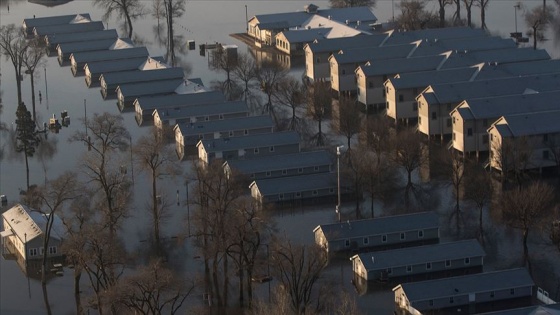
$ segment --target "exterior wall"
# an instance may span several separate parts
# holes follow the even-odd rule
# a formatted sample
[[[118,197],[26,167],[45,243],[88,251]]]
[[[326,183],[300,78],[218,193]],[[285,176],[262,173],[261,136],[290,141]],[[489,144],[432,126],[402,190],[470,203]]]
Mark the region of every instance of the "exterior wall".
[[[316,166],[307,167],[301,168],[295,168],[280,170],[274,170],[248,174],[251,179],[259,179],[276,178],[281,177],[302,175],[331,172],[331,165],[318,165]]]
[[[386,92],[383,84],[386,80],[388,76],[365,77],[360,70],[357,82],[358,101],[365,105],[370,105],[381,106],[386,107],[386,103],[385,96]]]
[[[25,251],[25,247],[24,240],[20,240],[17,236],[18,235],[13,234],[13,235],[3,238],[2,241],[4,242],[4,246],[10,246],[9,249],[15,251],[14,255],[15,254],[18,255],[24,259],[26,259],[27,256]],[[8,222],[3,217],[3,224],[4,230],[6,230],[11,229],[11,228]]]
[[[40,260],[43,256],[43,237],[41,236],[36,237],[24,244],[24,240],[19,239],[19,238],[16,234],[3,238],[3,246],[10,252],[18,257],[18,260]],[[60,249],[61,241],[53,238],[49,239],[49,246],[47,250],[47,257],[59,257],[63,255]],[[7,221],[3,218],[3,225],[5,230],[11,229]]]
[[[263,201],[271,203],[289,201],[308,199],[312,199],[323,198],[331,196],[337,196],[337,195],[336,183],[333,187],[315,190],[311,190],[292,193],[283,193],[268,195],[263,196]]]
[[[463,121],[457,111],[455,111],[451,114],[452,122],[452,138],[453,148],[461,152],[465,152],[465,136],[464,131],[465,129],[463,125]]]
[[[498,117],[494,117],[486,119],[468,120],[463,120],[456,111],[453,116],[453,125],[454,141],[453,139],[454,148],[464,153],[475,152],[484,152],[489,150],[489,137],[487,131],[491,124],[498,119]],[[459,133],[462,133],[462,141],[459,137]],[[455,144],[457,141],[457,147]]]
[[[268,127],[262,127],[264,128],[246,129],[226,131],[211,132],[196,134],[187,135],[187,136],[182,135],[182,146],[195,146],[199,140],[206,139],[216,139],[223,138],[244,136],[248,135],[268,133],[272,133],[272,128]]]
[[[338,92],[341,93],[345,92],[349,92],[353,94],[357,93],[357,85],[356,78],[354,70],[358,67],[354,64],[343,64],[339,66],[339,81]]]
[[[279,33],[275,38],[275,43],[276,49],[288,54],[292,53],[295,49],[292,49],[290,42],[287,40],[283,33]]]
[[[319,246],[323,248],[328,252],[328,243],[325,237],[321,228],[317,228],[314,232],[315,239],[315,243]]]
[[[391,118],[398,120],[403,119],[414,119],[414,120],[418,118],[418,104],[416,100],[416,96],[418,95],[418,88],[411,88],[409,89],[405,89],[397,90],[393,93],[395,98],[392,100],[395,107],[396,116]],[[392,105],[389,97],[386,90],[386,100],[389,107],[388,112]]]
[[[404,231],[397,231],[383,235],[379,234],[376,234],[365,237],[362,236],[351,238],[347,240],[343,239],[333,240],[329,242],[329,247],[331,251],[343,251],[367,249],[372,249],[376,248],[383,249],[403,247],[410,243],[437,243],[439,239],[439,228],[434,228],[425,230],[424,231],[423,237],[419,237],[418,230]],[[404,239],[401,239],[401,233],[404,233]],[[386,236],[386,241],[382,240],[384,236]],[[363,242],[367,237],[367,243]]]
[[[187,122],[208,121],[221,120],[225,119],[238,118],[246,117],[248,116],[248,112],[240,112],[236,113],[228,113],[208,115],[193,116],[187,117],[187,116],[173,119],[169,119],[170,124],[175,124]],[[165,119],[164,122],[165,124]]]
[[[423,96],[419,96],[417,100],[418,106],[418,128],[420,132],[429,136],[438,135],[444,136],[452,134],[453,130],[452,118],[449,116],[454,104],[429,104]]]
[[[329,58],[328,62],[329,64],[331,88],[334,91],[339,91],[339,84],[340,86],[339,79],[340,79],[338,63],[336,62],[335,58]]]
[[[328,58],[332,54],[329,52],[313,54],[310,49],[305,49],[305,54],[306,76],[313,81],[318,80],[325,80],[330,78],[330,66]]]
[[[273,146],[268,146],[256,148],[251,148],[245,149],[245,153],[244,156],[248,158],[260,156],[276,155],[283,154],[291,153],[295,153],[299,152],[300,148],[299,149],[299,144],[287,144],[289,145]]]

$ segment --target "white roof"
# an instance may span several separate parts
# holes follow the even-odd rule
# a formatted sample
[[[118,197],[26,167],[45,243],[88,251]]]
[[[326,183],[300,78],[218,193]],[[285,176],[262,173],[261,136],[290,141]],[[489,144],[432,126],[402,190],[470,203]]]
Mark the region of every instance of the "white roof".
[[[109,50],[125,49],[129,48],[133,48],[135,46],[130,42],[120,38],[116,40],[114,44],[109,47]]]
[[[362,31],[349,26],[343,23],[317,15],[312,15],[312,17],[310,18],[301,25],[302,28],[307,29],[328,28],[332,28],[326,35],[325,33],[325,38],[329,38],[350,37],[363,33]]]
[[[92,21],[89,17],[84,16],[80,14],[78,14],[69,24],[86,23],[88,23]]]
[[[169,68],[169,67],[170,66],[165,63],[157,60],[151,57],[148,57],[146,61],[139,67],[137,68],[140,70],[152,70],[156,69]]]
[[[208,90],[203,86],[195,82],[188,80],[184,80],[182,85],[181,83],[175,90],[175,94],[186,94],[197,93],[208,92]]]
[[[48,214],[45,214],[21,204],[17,204],[2,214],[4,220],[8,222],[9,226],[4,227],[5,230],[11,229],[16,236],[23,242],[28,242],[41,235],[46,226]],[[51,233],[52,238],[60,239],[63,231],[62,226],[62,221],[55,215],[53,226]],[[10,233],[3,233],[4,235]]]

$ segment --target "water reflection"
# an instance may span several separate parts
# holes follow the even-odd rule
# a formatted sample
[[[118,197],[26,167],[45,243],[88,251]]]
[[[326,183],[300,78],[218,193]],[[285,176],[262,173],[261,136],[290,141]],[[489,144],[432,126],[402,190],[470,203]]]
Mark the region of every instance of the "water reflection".
[[[74,0],[28,0],[29,4],[30,3],[36,4],[48,7],[52,7],[62,5]]]

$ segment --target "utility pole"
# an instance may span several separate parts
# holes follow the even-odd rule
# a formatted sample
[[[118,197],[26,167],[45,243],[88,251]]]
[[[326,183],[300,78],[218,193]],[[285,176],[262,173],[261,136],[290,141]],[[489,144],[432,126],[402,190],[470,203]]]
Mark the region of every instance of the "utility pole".
[[[338,189],[337,198],[336,212],[338,216],[338,222],[341,222],[341,208],[340,210],[341,200],[340,181],[340,156],[341,154],[340,149],[344,147],[342,144],[341,146],[337,146],[337,185]]]

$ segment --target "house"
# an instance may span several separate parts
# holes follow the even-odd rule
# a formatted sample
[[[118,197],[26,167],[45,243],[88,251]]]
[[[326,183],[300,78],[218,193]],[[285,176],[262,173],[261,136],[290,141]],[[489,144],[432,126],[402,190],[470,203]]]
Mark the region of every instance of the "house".
[[[116,60],[125,61],[133,58],[137,58],[142,57],[146,60],[149,55],[148,51],[146,47],[132,47],[134,48],[123,47],[126,49],[118,49],[102,51],[85,52],[81,52],[73,53],[70,58],[71,66],[72,73],[76,76],[84,72],[87,63],[103,61],[104,62]]]
[[[269,115],[262,115],[260,116],[252,116],[237,118],[207,121],[187,122],[179,123],[173,128],[175,136],[177,154],[181,160],[188,154],[196,154],[196,144],[202,139],[219,139],[268,133],[274,132],[274,123]]]
[[[298,132],[289,131],[284,132],[279,132],[262,134],[250,135],[239,137],[216,139],[202,139],[197,144],[199,159],[207,164],[211,163],[214,159],[221,159],[225,160],[282,154],[295,153],[300,151],[300,140]]]
[[[501,172],[505,172],[515,169],[525,170],[530,169],[540,169],[548,167],[558,167],[560,160],[560,108],[554,111],[538,112],[531,112],[519,115],[510,115],[502,116],[488,128],[490,157],[489,159],[490,167]],[[513,157],[521,157],[519,161]]]
[[[479,51],[453,51],[453,52],[442,66],[441,69],[447,69],[471,66],[483,62],[494,64],[503,64],[534,61],[550,60],[550,55],[543,49],[535,50],[529,47],[521,48],[513,48],[509,48]]]
[[[59,25],[41,26],[37,26],[33,28],[33,35],[37,37],[43,37],[50,34],[58,34],[73,33],[95,31],[104,30],[105,28],[103,22],[99,21],[88,21],[83,23],[78,23]]]
[[[409,120],[416,121],[418,119],[418,104],[415,97],[430,84],[457,82],[473,80],[478,72],[479,66],[445,70],[438,70],[408,73],[398,74],[384,82],[387,107],[387,116],[397,121],[405,120],[408,122]],[[435,119],[438,118],[433,116],[429,118]]]
[[[100,76],[101,93],[104,99],[116,95],[116,88],[121,84],[157,81],[163,80],[180,79],[184,79],[184,72],[182,68],[176,67],[169,67],[165,64],[157,62],[153,63],[159,66],[155,69],[143,70],[137,70],[114,72],[105,73]]]
[[[356,76],[358,101],[368,107],[372,106],[376,108],[385,108],[386,106],[384,82],[389,78],[401,73],[426,71],[439,69],[449,56],[451,52],[445,54],[433,56],[370,61],[364,65],[360,65],[355,71]]]
[[[482,68],[478,73],[474,81],[468,82],[463,82],[439,84],[433,84],[429,86],[420,93],[416,99],[418,104],[418,131],[426,135],[431,136],[439,135],[443,140],[443,136],[451,135],[452,131],[452,127],[451,118],[449,114],[460,102],[466,99],[482,98],[486,97],[522,94],[526,91],[532,90],[542,92],[560,90],[560,74],[550,74],[526,75],[522,74],[515,76],[509,72],[493,70],[498,68],[484,64]],[[490,66],[493,73],[499,79],[485,79],[489,76],[484,74]],[[526,68],[530,68],[529,65],[542,62],[531,62],[526,64]],[[502,68],[509,66],[518,65],[516,64],[507,64],[499,67]],[[479,80],[482,76],[485,80]],[[559,62],[556,67],[560,67]],[[549,61],[543,64],[549,64]]]
[[[189,79],[177,78],[179,79],[153,80],[150,82],[140,82],[120,84],[116,89],[117,99],[117,103],[120,110],[123,111],[127,108],[132,106],[136,98],[143,96],[150,96],[176,94],[188,94],[205,92],[206,90],[201,80],[197,78]]]
[[[421,38],[417,41],[415,43],[419,42],[416,48],[411,56],[418,57],[440,54],[446,51],[452,50],[456,53],[466,53],[478,51],[486,51],[506,49],[515,49],[517,46],[514,40],[510,38],[502,38],[498,36],[493,36],[485,35],[480,37],[476,36],[464,38]]]
[[[252,180],[283,177],[288,176],[295,176],[319,173],[325,173],[332,172],[333,157],[328,151],[322,150],[317,151],[312,151],[261,157],[257,157],[249,159],[231,160],[224,162],[223,167],[226,174],[230,175],[236,173],[240,173],[245,175]]]
[[[62,43],[58,44],[57,48],[58,60],[60,65],[69,60],[72,53],[79,52],[93,51],[110,50],[126,48],[130,48],[135,47],[133,43],[130,39],[126,38],[119,38],[115,39],[111,38],[107,39],[92,40],[84,42],[80,42]]]
[[[382,250],[386,249],[437,243],[439,242],[439,218],[435,213],[431,212],[416,213],[403,215],[388,216],[370,219],[351,221],[344,223],[336,223],[319,225],[313,230],[315,237],[315,243],[323,248],[330,253],[342,252],[368,249],[373,250]]]
[[[304,45],[305,63],[305,77],[311,81],[320,80],[330,80],[330,71],[328,59],[331,55],[343,49],[347,50],[350,49],[366,47],[373,47],[381,45],[388,36],[387,32],[382,34],[375,34],[364,36],[347,37],[327,39],[317,39]]]
[[[142,96],[137,98],[134,102],[134,106],[136,114],[136,119],[139,125],[146,121],[150,121],[157,110],[178,110],[182,107],[215,103],[221,103],[225,102],[225,96],[220,91],[206,91],[206,92],[187,94],[176,94],[156,96]],[[161,122],[156,123],[156,126],[163,126],[165,119],[161,119]],[[244,107],[247,112],[247,107],[245,103]],[[163,115],[159,115],[157,116],[163,117]],[[171,125],[175,125],[174,121]],[[202,114],[199,111],[198,114]]]
[[[32,36],[34,28],[37,27],[57,25],[73,24],[82,23],[86,23],[91,22],[91,18],[89,13],[82,13],[80,14],[75,14],[55,16],[43,17],[39,17],[27,18],[23,20],[23,31],[26,36]]]
[[[557,100],[560,96],[560,91],[537,93],[531,91],[526,94],[476,99],[468,99],[462,102],[454,109],[450,113],[452,120],[453,131],[452,136],[452,147],[459,152],[465,153],[476,152],[477,156],[481,152],[485,152],[489,150],[489,138],[487,130],[499,117],[506,115],[514,115],[550,111],[556,111],[560,110],[560,105]]]
[[[23,267],[27,274],[27,267],[35,260],[35,264],[40,265],[43,255],[43,240],[47,222],[49,215],[40,212],[25,205],[20,204],[16,204],[2,214],[3,230],[0,234],[1,235],[4,254],[8,254],[17,259],[19,265]],[[62,260],[62,252],[60,248],[64,237],[64,228],[59,217],[55,215],[53,220],[52,228],[49,240],[49,246],[47,254],[47,258]]]
[[[482,272],[485,252],[481,245],[474,239],[435,244],[383,251],[361,253],[350,257],[355,275],[366,281],[377,280],[381,280],[385,281],[391,278],[405,277],[408,279],[434,277],[448,276],[453,273],[458,274]],[[369,238],[364,238],[362,242],[366,242]]]
[[[417,30],[410,30],[402,29],[389,31],[390,35],[383,44],[384,46],[393,45],[408,44],[418,40],[423,40],[427,39],[432,40],[436,39],[440,40],[447,39],[464,39],[478,37],[478,38],[488,36],[485,30],[481,29],[466,27],[447,27],[445,28],[441,28]]]
[[[254,180],[249,186],[251,191],[251,195],[260,207],[264,207],[268,204],[273,204],[277,206],[301,206],[313,204],[324,204],[331,203],[334,209],[337,202],[338,194],[338,189],[337,174],[333,172],[331,173],[323,173],[262,179]],[[347,200],[353,196],[350,187],[345,183],[341,183],[341,200]]]
[[[377,19],[369,7],[355,7],[327,9],[321,10],[314,4],[305,5],[304,11],[283,13],[265,14],[256,15],[249,19],[247,29],[248,35],[255,39],[256,44],[274,46],[276,45],[275,36],[285,30],[305,28],[304,24],[316,15],[320,16],[327,19],[347,25],[352,28],[366,31],[371,28],[370,24],[375,23]]]
[[[60,44],[72,43],[81,42],[87,42],[96,40],[107,39],[111,39],[116,40],[118,37],[118,33],[114,28],[109,30],[105,30],[82,32],[75,33],[53,34],[49,34],[45,36],[44,40],[47,47],[47,52],[48,54],[57,52],[57,46]]]
[[[89,62],[84,66],[85,80],[88,87],[96,86],[100,84],[100,78],[102,74],[112,73],[116,72],[136,70],[144,70],[164,68],[169,67],[162,56],[153,57],[147,56],[141,56],[139,57],[134,57],[125,59],[107,60]]]
[[[349,49],[342,49],[337,53],[333,54],[328,58],[330,69],[330,74],[331,88],[334,95],[348,94],[355,95],[357,92],[357,88],[355,71],[358,66],[364,64],[369,61],[374,61],[401,58],[405,58],[412,53],[415,44],[398,45],[375,47],[369,47]]]
[[[418,314],[431,314],[435,313],[448,314],[473,314],[479,312],[495,310],[501,310],[530,305],[535,285],[526,268],[518,268],[482,273],[418,282],[404,283],[393,288],[395,300],[395,314],[401,315]]]
[[[481,313],[478,315],[556,315],[560,314],[560,303],[544,305],[538,305],[519,308],[505,310],[485,313]]]

